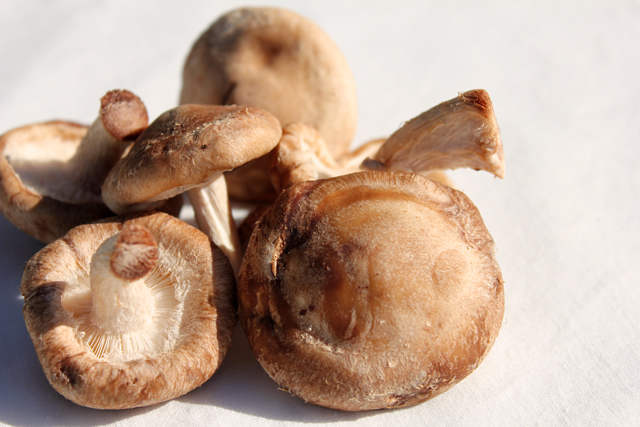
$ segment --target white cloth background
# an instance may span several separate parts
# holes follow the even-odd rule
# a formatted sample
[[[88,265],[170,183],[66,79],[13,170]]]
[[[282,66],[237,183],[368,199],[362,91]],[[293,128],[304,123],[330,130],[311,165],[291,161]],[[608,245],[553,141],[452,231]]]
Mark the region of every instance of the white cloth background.
[[[638,279],[640,275],[640,1],[432,1],[302,2],[253,0],[251,4],[270,4],[292,9],[316,21],[340,45],[356,76],[359,98],[359,128],[354,145],[392,133],[404,121],[464,90],[485,88],[493,100],[504,143],[507,167],[506,180],[498,180],[483,172],[455,171],[449,175],[479,208],[499,248],[499,259],[506,282],[506,315],[503,329],[491,353],[478,370],[447,393],[423,404],[408,409],[359,413],[342,413],[307,404],[279,390],[254,359],[240,331],[220,371],[201,388],[171,402],[148,408],[122,411],[94,411],[66,401],[49,386],[41,370],[22,319],[19,285],[24,263],[42,246],[0,217],[0,425],[104,425],[279,426],[290,425],[411,426],[638,425],[640,418],[640,339]],[[58,118],[90,123],[96,117],[99,98],[109,89],[126,88],[141,96],[153,118],[177,104],[182,64],[192,43],[221,13],[243,4],[236,1],[153,2],[149,1],[0,1],[0,133],[25,124]]]

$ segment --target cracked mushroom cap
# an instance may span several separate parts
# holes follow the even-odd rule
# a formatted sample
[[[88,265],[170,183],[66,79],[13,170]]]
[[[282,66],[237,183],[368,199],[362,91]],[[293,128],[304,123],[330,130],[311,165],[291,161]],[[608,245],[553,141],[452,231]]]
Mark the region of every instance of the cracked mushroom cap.
[[[102,195],[106,204],[116,213],[150,210],[164,200],[193,188],[204,186],[224,172],[235,168],[270,151],[279,141],[282,130],[279,122],[272,114],[258,108],[237,106],[183,105],[163,113],[140,135],[126,156],[115,165],[103,184]]]
[[[477,209],[464,194],[415,174],[379,172],[363,172],[324,180],[303,182],[286,189],[257,223],[244,258],[238,281],[239,313],[242,327],[259,362],[280,387],[314,404],[350,411],[397,407],[415,404],[440,394],[470,374],[485,357],[498,335],[504,312],[503,279],[494,255],[495,247]]]
[[[118,160],[129,144],[148,124],[146,108],[137,96],[127,90],[113,90],[102,97],[99,117],[89,127],[65,121],[53,121],[29,125],[14,129],[0,136],[0,212],[17,227],[34,238],[46,243],[60,237],[75,226],[114,215],[103,203],[100,188],[104,179],[111,168]]]
[[[354,79],[347,61],[334,41],[312,21],[291,11],[277,8],[252,7],[236,9],[222,16],[207,29],[194,44],[184,65],[181,104],[234,104],[258,107],[270,112],[284,125],[295,122],[305,122],[317,129],[326,141],[333,155],[338,158],[348,151],[357,126],[357,98]],[[228,174],[229,192],[232,197],[244,200],[274,200],[276,195],[270,184],[266,173],[268,159],[258,159],[238,170]]]
[[[44,372],[54,389],[77,404],[100,409],[118,409],[150,405],[180,396],[204,383],[218,368],[230,344],[236,322],[235,279],[227,259],[200,231],[169,215],[155,213],[142,216],[120,217],[74,228],[62,238],[50,243],[27,263],[21,285],[25,322]]]

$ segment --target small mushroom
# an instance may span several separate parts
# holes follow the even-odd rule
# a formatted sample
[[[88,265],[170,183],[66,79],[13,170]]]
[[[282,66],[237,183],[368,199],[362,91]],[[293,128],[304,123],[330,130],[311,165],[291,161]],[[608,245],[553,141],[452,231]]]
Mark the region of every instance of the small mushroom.
[[[195,42],[184,66],[181,104],[237,104],[257,107],[269,111],[284,125],[295,122],[305,122],[317,129],[326,141],[333,156],[339,158],[348,151],[357,123],[357,101],[354,79],[346,60],[334,42],[313,22],[291,11],[275,8],[254,7],[234,10],[222,16]],[[271,187],[267,173],[268,158],[260,158],[228,174],[229,194],[236,199],[255,201],[272,201],[276,194]]]
[[[101,100],[100,115],[90,127],[62,121],[54,121],[30,125],[11,130],[0,137],[0,210],[5,217],[24,232],[43,242],[49,242],[63,235],[74,226],[113,215],[102,201],[100,188],[104,179],[113,165],[117,162],[132,140],[146,127],[148,122],[146,109],[140,99],[129,91],[115,90],[107,93]]]
[[[98,223],[78,226],[40,251],[27,263],[21,284],[26,325],[45,375],[55,390],[77,404],[99,409],[123,409],[154,404],[182,395],[204,383],[218,368],[230,344],[236,322],[235,281],[230,265],[220,250],[214,247],[202,232],[163,212],[143,215],[111,218]]]
[[[102,193],[107,206],[118,214],[151,210],[166,199],[187,191],[192,204],[198,225],[229,258],[234,271],[238,271],[242,255],[234,222],[230,208],[223,173],[269,152],[279,141],[282,130],[278,120],[267,112],[257,108],[236,106],[182,105],[162,114],[139,137],[126,156],[119,161],[104,182]]]
[[[416,174],[395,172],[362,172],[326,179],[302,182],[286,189],[257,223],[244,257],[238,281],[239,314],[242,327],[257,358],[269,375],[284,389],[308,402],[336,409],[354,411],[397,407],[415,404],[440,394],[470,374],[485,357],[498,335],[504,311],[503,279],[495,257],[495,245],[474,205],[464,194]]]

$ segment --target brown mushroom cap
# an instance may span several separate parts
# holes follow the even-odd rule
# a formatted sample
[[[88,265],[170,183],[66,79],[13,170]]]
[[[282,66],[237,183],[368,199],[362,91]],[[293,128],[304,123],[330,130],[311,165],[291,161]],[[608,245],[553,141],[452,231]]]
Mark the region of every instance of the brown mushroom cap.
[[[283,388],[311,403],[343,410],[363,410],[404,406],[421,402],[443,392],[472,372],[484,358],[495,340],[502,323],[504,304],[503,280],[494,255],[494,243],[474,205],[464,194],[415,174],[379,172],[362,172],[319,181],[304,182],[286,189],[257,224],[244,258],[239,277],[238,288],[240,321],[255,355],[269,375]]]
[[[65,397],[81,405],[104,409],[128,408],[153,404],[177,397],[201,385],[217,370],[229,346],[236,322],[234,276],[226,257],[198,230],[169,215],[157,213],[134,217],[120,217],[93,224],[79,226],[38,252],[27,264],[21,286],[25,302],[24,309],[25,322],[44,372],[52,386]],[[138,252],[151,259],[141,263],[129,263],[117,273],[132,280],[139,278],[135,270],[151,270],[142,280],[155,301],[152,307],[138,307],[153,313],[154,319],[163,319],[153,338],[136,336],[137,330],[128,335],[129,339],[111,339],[118,344],[109,349],[94,337],[99,334],[92,326],[92,283],[94,274],[92,258],[102,244],[122,232],[125,226],[134,230],[147,229],[153,238],[139,232],[116,243],[128,246],[110,258],[112,263],[131,261],[132,253]],[[143,341],[138,350],[141,355],[122,350],[135,341]]]
[[[67,181],[61,178],[59,165],[71,158],[87,131],[87,126],[61,121],[53,121],[16,128],[0,136],[0,212],[17,227],[29,235],[43,242],[50,242],[63,235],[70,229],[77,225],[94,221],[114,214],[101,202],[100,197],[83,197],[81,189],[75,188]]]
[[[267,112],[257,108],[236,106],[183,105],[163,113],[142,133],[126,156],[118,162],[104,182],[102,192],[105,203],[116,213],[149,210],[162,201],[190,189],[206,185],[223,172],[239,166],[270,151],[277,143],[281,134],[281,128],[277,119]]]
[[[354,79],[346,60],[332,39],[312,21],[285,9],[256,7],[233,10],[221,17],[196,41],[185,63],[181,99],[181,104],[235,104],[259,107],[272,113],[284,126],[293,122],[304,122],[316,128],[326,141],[333,155],[337,158],[346,153],[354,136],[357,124],[357,100]],[[228,175],[229,191],[232,197],[247,200],[273,200],[276,194],[270,187],[266,169],[268,161],[260,159]]]

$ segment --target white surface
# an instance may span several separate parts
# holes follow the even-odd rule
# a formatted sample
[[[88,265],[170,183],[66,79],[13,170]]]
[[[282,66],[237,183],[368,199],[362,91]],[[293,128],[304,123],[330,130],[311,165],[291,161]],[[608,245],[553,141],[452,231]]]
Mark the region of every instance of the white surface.
[[[640,5],[639,1],[435,2],[369,1],[365,3],[326,0],[321,2],[272,1],[313,19],[335,39],[352,66],[359,89],[360,119],[356,143],[392,133],[400,123],[461,91],[485,87],[493,99],[505,146],[507,177],[502,181],[474,171],[455,171],[450,176],[475,201],[499,247],[499,258],[506,282],[506,320],[495,347],[477,371],[444,395],[412,408],[383,412],[343,413],[312,406],[280,391],[258,365],[239,331],[221,370],[200,389],[173,401],[150,408],[116,412],[91,410],[71,404],[51,389],[43,375],[23,323],[19,287],[23,264],[43,245],[29,238],[0,217],[0,424],[17,425],[232,425],[275,426],[307,423],[357,426],[546,425],[637,425],[640,421],[640,301],[638,289],[640,238],[640,102]],[[141,96],[153,118],[177,103],[183,59],[199,34],[223,12],[241,4],[234,1],[149,2],[0,1],[0,133],[28,123],[58,118],[88,123],[95,119],[99,98],[109,89],[126,88]]]

